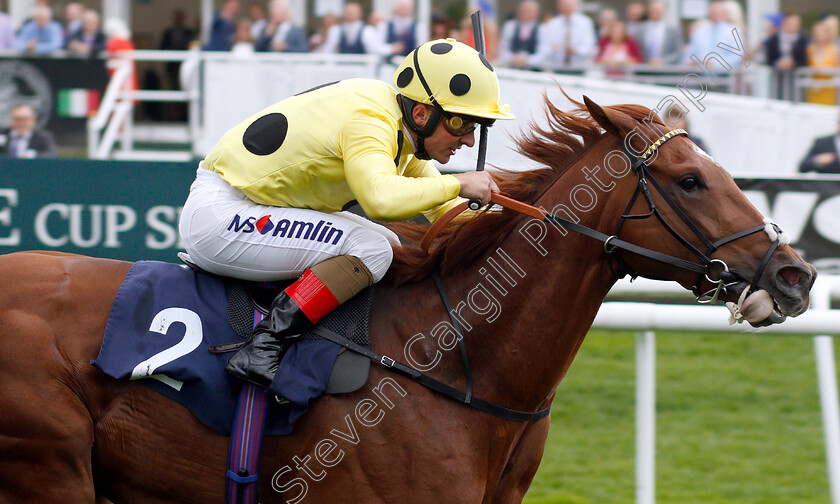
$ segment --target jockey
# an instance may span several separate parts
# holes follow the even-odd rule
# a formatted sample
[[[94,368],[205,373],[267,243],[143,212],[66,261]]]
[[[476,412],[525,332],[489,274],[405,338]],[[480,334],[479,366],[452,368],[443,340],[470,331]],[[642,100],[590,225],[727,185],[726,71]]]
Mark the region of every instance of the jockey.
[[[298,278],[272,301],[269,315],[256,326],[245,346],[230,358],[225,369],[234,376],[268,389],[290,342],[339,305],[385,276],[399,239],[389,229],[340,209],[355,199],[370,218],[385,221],[407,220],[422,213],[432,221],[458,203],[458,197],[479,199],[485,204],[498,188],[487,171],[442,176],[430,160],[445,164],[460,146],[474,146],[476,124],[492,124],[495,119],[513,119],[508,107],[500,104],[498,79],[485,57],[461,42],[450,39],[427,42],[410,53],[394,73],[396,90],[386,83],[370,79],[351,79],[321,86],[284,100],[261,111],[228,131],[201,163],[180,219],[179,229],[185,248],[196,265],[212,273],[256,282]]]

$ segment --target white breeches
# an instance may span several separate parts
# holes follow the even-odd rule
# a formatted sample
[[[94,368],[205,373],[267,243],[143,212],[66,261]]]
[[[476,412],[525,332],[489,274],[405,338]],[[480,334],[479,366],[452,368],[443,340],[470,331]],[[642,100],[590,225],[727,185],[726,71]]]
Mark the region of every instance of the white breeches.
[[[357,215],[347,212],[325,213],[306,209],[275,207],[258,204],[247,198],[242,191],[232,187],[216,173],[199,168],[179,222],[179,229],[186,250],[197,265],[212,273],[252,281],[268,281],[296,278],[305,270],[329,258],[341,255],[351,255],[357,257],[366,265],[377,282],[384,276],[393,258],[392,244],[399,245],[399,239],[391,230]]]

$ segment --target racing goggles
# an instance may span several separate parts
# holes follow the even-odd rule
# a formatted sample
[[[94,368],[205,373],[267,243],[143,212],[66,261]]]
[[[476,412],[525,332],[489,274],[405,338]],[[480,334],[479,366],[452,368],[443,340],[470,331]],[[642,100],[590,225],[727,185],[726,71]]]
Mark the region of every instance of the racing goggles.
[[[445,114],[443,120],[443,124],[448,133],[455,137],[459,137],[467,135],[473,132],[479,123],[491,126],[494,121],[467,116],[463,116],[451,114]]]

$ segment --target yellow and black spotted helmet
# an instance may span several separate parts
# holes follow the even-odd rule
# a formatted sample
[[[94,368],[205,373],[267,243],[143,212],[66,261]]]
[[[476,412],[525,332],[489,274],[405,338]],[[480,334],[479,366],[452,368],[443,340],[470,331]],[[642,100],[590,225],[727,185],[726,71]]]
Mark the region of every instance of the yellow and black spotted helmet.
[[[453,114],[460,114],[493,120],[515,118],[509,112],[510,106],[501,104],[498,79],[489,61],[474,49],[453,39],[439,39],[422,44],[409,54],[395,72],[393,80],[399,92],[404,96],[414,101],[440,107],[446,112]]]

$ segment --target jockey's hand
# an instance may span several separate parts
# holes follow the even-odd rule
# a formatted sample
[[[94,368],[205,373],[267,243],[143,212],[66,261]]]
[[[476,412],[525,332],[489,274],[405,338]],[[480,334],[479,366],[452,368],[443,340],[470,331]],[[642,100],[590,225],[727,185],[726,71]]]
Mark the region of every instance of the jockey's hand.
[[[469,199],[480,199],[483,206],[490,202],[491,193],[498,193],[499,189],[491,175],[485,171],[473,172],[462,173],[454,175],[459,181],[461,185],[459,196]]]

